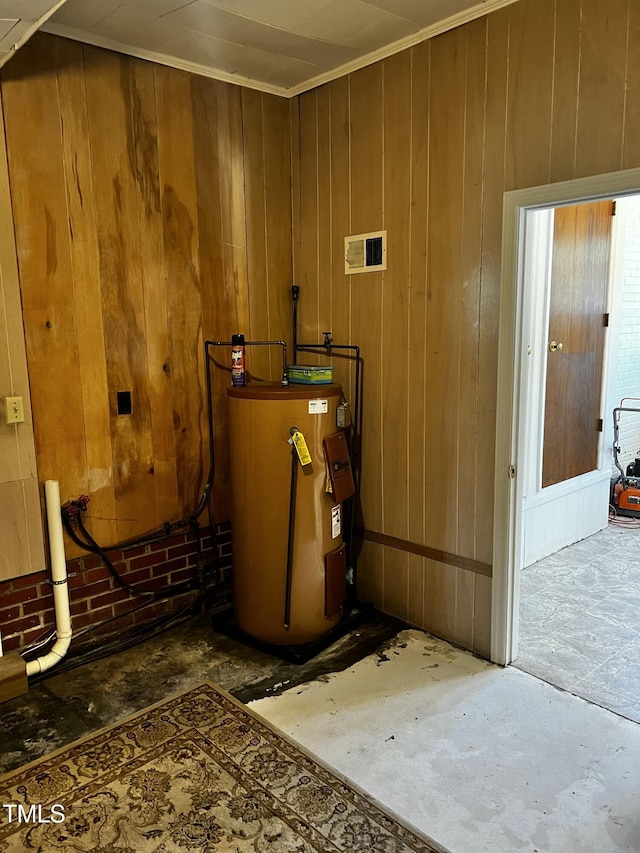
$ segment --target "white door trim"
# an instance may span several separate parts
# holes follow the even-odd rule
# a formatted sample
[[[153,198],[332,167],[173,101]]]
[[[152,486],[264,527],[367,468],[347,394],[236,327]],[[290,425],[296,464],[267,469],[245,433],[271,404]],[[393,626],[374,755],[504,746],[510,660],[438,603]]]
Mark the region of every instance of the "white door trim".
[[[527,210],[640,193],[640,168],[506,192],[503,201],[502,257],[498,351],[493,554],[491,656],[493,662],[505,665],[512,661],[517,647],[517,609],[519,597],[519,574],[522,563],[522,518],[523,472],[527,447],[523,437],[525,426],[522,422],[520,381],[523,353],[523,304],[525,299],[523,271],[524,241],[524,223]]]

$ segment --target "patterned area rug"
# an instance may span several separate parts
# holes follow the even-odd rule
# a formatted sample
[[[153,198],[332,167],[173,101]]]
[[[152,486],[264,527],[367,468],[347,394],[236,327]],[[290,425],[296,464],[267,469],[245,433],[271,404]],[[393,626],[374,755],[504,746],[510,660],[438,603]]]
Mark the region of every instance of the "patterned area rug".
[[[207,682],[1,778],[0,851],[6,853],[70,851],[100,853],[173,853],[227,851],[231,853],[305,853],[364,850],[383,853],[442,853],[443,849],[416,832],[277,731],[235,699]]]

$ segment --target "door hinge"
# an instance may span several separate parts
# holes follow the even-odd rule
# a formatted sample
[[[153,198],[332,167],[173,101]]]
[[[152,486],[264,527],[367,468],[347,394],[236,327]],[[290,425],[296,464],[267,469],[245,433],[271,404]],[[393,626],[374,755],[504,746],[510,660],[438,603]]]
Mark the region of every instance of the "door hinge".
[[[514,479],[516,475],[516,468],[514,464],[510,465],[508,471],[508,475],[509,479]]]
[[[610,314],[608,312],[603,314],[603,327],[607,328],[608,327],[609,327]]]
[[[601,418],[597,420],[596,429],[597,432],[603,432],[603,419]]]
[[[612,204],[611,215],[614,216],[616,215],[617,201],[613,199]]]

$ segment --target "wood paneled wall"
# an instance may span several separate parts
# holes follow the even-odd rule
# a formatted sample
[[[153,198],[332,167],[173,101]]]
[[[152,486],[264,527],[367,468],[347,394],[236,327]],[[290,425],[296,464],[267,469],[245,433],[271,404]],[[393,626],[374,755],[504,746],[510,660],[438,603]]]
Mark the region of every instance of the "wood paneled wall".
[[[2,98],[32,401],[39,479],[60,479],[62,500],[89,494],[90,525],[96,539],[107,545],[182,517],[194,507],[202,491],[209,465],[206,415],[203,340],[229,340],[232,333],[283,338],[290,334],[288,298],[291,283],[290,102],[51,36],[37,36],[2,71]],[[215,352],[214,391],[218,442],[215,502],[218,522],[228,518],[228,468],[225,421],[228,350]],[[281,378],[269,355],[249,362],[250,371],[262,378]],[[131,390],[133,414],[117,415],[116,393]]]
[[[43,532],[29,391],[29,384],[13,224],[6,159],[0,156],[0,579],[12,577],[25,572],[36,572],[44,567]],[[8,396],[22,397],[25,417],[25,422],[7,425],[4,400]],[[4,150],[4,127],[0,125],[0,152]]]
[[[299,157],[292,167],[300,182],[294,212],[294,277],[300,287],[301,340],[315,339],[325,329],[362,346],[365,368],[362,498],[364,527],[380,537],[364,543],[359,572],[360,591],[385,610],[484,655],[489,654],[491,581],[483,569],[492,559],[494,455],[502,203],[505,191],[640,165],[640,8],[626,0],[522,0],[512,5],[299,97]],[[344,236],[384,228],[388,230],[388,270],[384,272],[345,277],[342,262]],[[417,545],[431,557],[381,544],[386,536]],[[460,567],[460,558],[477,562],[478,572]]]
[[[374,535],[362,545],[359,591],[383,609],[485,655],[489,653],[496,387],[502,203],[504,191],[640,165],[640,8],[625,0],[523,0],[300,97],[286,101],[51,37],[39,37],[23,48],[2,73],[2,93],[40,479],[60,478],[63,498],[90,493],[94,534],[107,543],[186,513],[199,495],[208,465],[203,385],[202,341],[243,331],[257,338],[286,338],[289,333],[289,298],[291,281],[300,285],[300,340],[317,342],[331,328],[335,341],[359,343],[364,357],[363,526]],[[382,228],[388,229],[388,271],[346,278],[343,268],[343,236]],[[222,521],[228,482],[224,418],[220,417],[216,504]],[[262,350],[250,365],[256,375],[278,378],[279,356]],[[116,391],[133,390],[134,415],[116,416]],[[353,376],[344,360],[336,359],[336,377],[353,393]],[[216,372],[215,397],[219,413],[228,377],[221,368]]]

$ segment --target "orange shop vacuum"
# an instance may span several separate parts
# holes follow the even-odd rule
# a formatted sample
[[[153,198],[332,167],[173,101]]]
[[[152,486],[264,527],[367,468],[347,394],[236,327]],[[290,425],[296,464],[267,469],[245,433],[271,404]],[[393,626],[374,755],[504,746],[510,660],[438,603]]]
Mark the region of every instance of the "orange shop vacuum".
[[[610,500],[616,514],[631,517],[640,517],[640,458],[636,458],[633,462],[628,464],[625,472],[619,460],[620,447],[619,426],[621,412],[633,412],[640,413],[640,408],[624,406],[624,398],[620,406],[613,409],[613,426],[614,430],[613,451],[614,464],[621,474],[617,477],[612,478]]]

